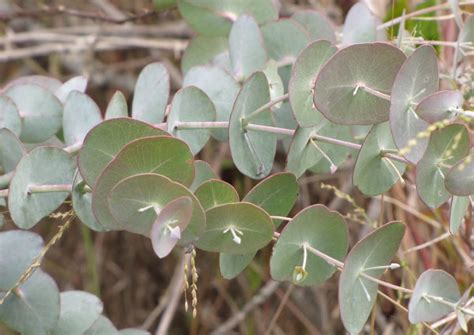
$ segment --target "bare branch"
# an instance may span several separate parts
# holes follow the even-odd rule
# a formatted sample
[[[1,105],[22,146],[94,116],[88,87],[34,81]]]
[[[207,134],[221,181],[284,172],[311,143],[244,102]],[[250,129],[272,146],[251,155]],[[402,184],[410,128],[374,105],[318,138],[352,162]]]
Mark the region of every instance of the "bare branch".
[[[54,16],[63,15],[76,17],[117,24],[122,24],[133,21],[136,21],[151,17],[156,16],[157,12],[153,10],[146,10],[140,13],[132,15],[128,15],[124,18],[120,18],[120,19],[108,16],[98,12],[83,11],[75,9],[67,8],[64,6],[44,6],[38,9],[24,9],[8,12],[0,12],[0,21],[7,22],[19,18],[37,18],[45,16]]]

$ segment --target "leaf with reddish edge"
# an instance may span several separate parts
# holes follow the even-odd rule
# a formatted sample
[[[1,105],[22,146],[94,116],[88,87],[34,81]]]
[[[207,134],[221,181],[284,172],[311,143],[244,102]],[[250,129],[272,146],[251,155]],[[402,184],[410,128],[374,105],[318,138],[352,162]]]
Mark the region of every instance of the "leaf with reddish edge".
[[[190,222],[192,216],[193,206],[191,198],[184,196],[185,197],[180,197],[168,203],[159,213],[152,227],[150,235],[153,249],[159,258],[164,258],[171,252],[181,237],[181,234],[186,228]]]

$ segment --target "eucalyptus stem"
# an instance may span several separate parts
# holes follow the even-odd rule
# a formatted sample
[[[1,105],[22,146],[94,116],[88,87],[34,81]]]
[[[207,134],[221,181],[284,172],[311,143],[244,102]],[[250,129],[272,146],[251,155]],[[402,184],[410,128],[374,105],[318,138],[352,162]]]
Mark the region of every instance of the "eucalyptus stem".
[[[290,221],[293,219],[289,217],[279,216],[271,216],[270,215],[271,219],[276,220]]]
[[[403,177],[401,172],[400,172],[392,161],[387,157],[383,157],[382,160],[383,161],[391,168],[392,172],[394,172],[399,180],[400,180],[403,186],[405,183],[405,181]]]
[[[362,146],[359,144],[351,142],[345,141],[330,137],[322,136],[324,135],[312,134],[311,139],[327,143],[341,146],[346,147],[351,149],[360,150]]]
[[[390,27],[400,23],[405,20],[435,11],[443,9],[446,9],[450,7],[450,3],[449,2],[445,2],[445,3],[421,9],[394,19],[386,22],[377,26],[377,30],[383,30]],[[474,1],[472,0],[468,0],[470,1],[460,1],[458,5],[460,6],[469,5],[474,5]]]
[[[229,122],[225,121],[212,121],[210,122],[176,122],[175,125],[176,129],[186,130],[201,129],[221,129],[228,128],[229,124]]]
[[[70,154],[74,154],[78,152],[82,147],[83,143],[82,142],[78,142],[70,146],[64,148],[63,150]]]
[[[360,85],[359,87],[364,90],[370,94],[388,101],[390,101],[390,95],[386,94],[376,90],[364,85]]]
[[[322,150],[313,139],[310,139],[310,142],[313,146],[323,157],[328,163],[329,161],[331,173],[335,173],[337,171],[337,167],[327,153]]]
[[[72,190],[72,184],[55,184],[43,185],[29,184],[26,189],[27,194],[40,193],[46,193],[65,192],[71,192]]]
[[[454,309],[452,310],[456,310],[458,309],[462,312],[468,315],[473,316],[474,316],[474,310],[465,307],[461,307],[459,306],[455,303],[448,301],[443,298],[439,296],[435,296],[428,294],[425,293],[423,296],[427,301],[432,300],[450,307]]]
[[[12,171],[0,176],[0,188],[3,188],[8,187],[13,176],[14,171]]]
[[[383,286],[394,289],[395,290],[406,293],[411,294],[414,292],[412,289],[405,288],[400,286],[389,283],[369,275],[365,274],[364,272],[360,272],[360,276],[361,276],[371,281]]]
[[[287,93],[274,99],[265,104],[249,114],[245,117],[245,121],[249,121],[254,118],[261,113],[275,105],[289,98],[289,94]]]
[[[326,261],[328,263],[340,269],[341,269],[344,267],[344,263],[322,252],[317,249],[313,248],[311,245],[307,244],[306,245],[307,250]]]
[[[474,119],[474,111],[457,110],[456,109],[456,113],[457,113],[466,117]]]
[[[289,129],[270,126],[255,124],[247,124],[245,127],[246,130],[260,131],[263,132],[278,134],[283,135],[293,136],[295,132],[293,129]]]
[[[276,63],[276,64],[278,68],[290,65],[293,65],[296,59],[295,57],[291,56],[287,56]]]
[[[414,164],[404,158],[405,157],[400,156],[390,153],[386,154],[385,153],[384,157],[394,160],[395,160],[402,163],[409,165],[414,165]]]
[[[47,193],[68,192],[72,192],[73,186],[72,184],[47,184],[43,185],[29,184],[26,191],[30,195],[36,193]],[[4,198],[8,197],[9,193],[9,189],[0,190],[0,198]],[[91,193],[92,189],[86,184],[83,189],[85,193]]]
[[[295,131],[291,129],[275,127],[255,124],[246,124],[245,129],[249,130],[265,132],[278,134],[283,135],[294,136]],[[343,146],[351,149],[360,150],[362,146],[359,144],[321,135],[313,134],[310,139],[319,141],[340,146]],[[412,163],[408,161],[404,158],[400,156],[390,153],[388,153],[383,156],[407,164],[412,165]],[[395,149],[393,152],[397,152]]]
[[[323,259],[330,264],[336,267],[340,270],[342,270],[344,266],[344,263],[318,250],[307,244],[306,247],[308,251],[319,257]],[[360,272],[360,276],[361,276],[369,280],[386,287],[391,288],[395,290],[410,294],[412,294],[414,290],[409,289],[399,286],[383,281],[379,279],[366,274],[364,272]]]
[[[381,149],[380,152],[381,156],[387,156],[387,154],[394,154],[398,153],[398,150],[397,149],[393,149],[389,148],[387,149]]]

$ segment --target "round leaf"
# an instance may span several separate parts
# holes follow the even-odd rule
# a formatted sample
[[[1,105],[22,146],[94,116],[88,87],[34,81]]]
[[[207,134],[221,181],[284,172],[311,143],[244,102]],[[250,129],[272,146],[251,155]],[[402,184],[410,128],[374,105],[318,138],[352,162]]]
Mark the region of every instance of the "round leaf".
[[[0,96],[0,128],[6,128],[13,132],[16,136],[20,135],[22,127],[22,121],[20,116],[19,111],[15,103],[11,99],[6,96]]]
[[[255,179],[261,179],[270,173],[273,163],[276,150],[276,137],[274,134],[244,129],[242,122],[243,119],[257,109],[269,102],[270,98],[267,79],[262,72],[256,72],[244,83],[235,102],[230,119],[229,126],[229,142],[233,160],[239,171],[248,176]],[[260,125],[273,126],[273,121],[269,108],[251,119],[251,123]]]
[[[474,148],[471,148],[470,154],[466,158],[459,162],[454,166],[450,169],[446,176],[445,183],[446,188],[451,194],[460,196],[464,196],[473,195],[474,193]]]
[[[433,322],[454,311],[451,307],[439,302],[432,298],[426,297],[427,295],[440,297],[446,301],[453,303],[456,303],[461,297],[459,289],[456,280],[450,275],[444,271],[431,269],[424,272],[418,279],[415,286],[414,291],[410,299],[408,308],[409,312],[409,321],[413,324],[423,322]]]
[[[275,21],[269,22],[261,27],[262,32],[269,58],[279,61],[291,57],[296,57],[300,51],[306,47],[309,42],[309,35],[301,25],[296,21],[292,19],[280,19]]]
[[[3,127],[0,131],[0,165],[2,166],[4,173],[12,172],[16,167],[21,158],[26,154],[26,150],[21,142],[18,138],[13,132]]]
[[[352,6],[347,14],[344,24],[342,35],[343,33],[342,44],[345,45],[349,45],[359,43],[373,42],[382,39],[377,30],[377,26],[382,22],[372,13],[365,3],[359,2]]]
[[[182,71],[186,76],[190,69],[196,66],[210,63],[214,63],[215,58],[222,54],[226,52],[228,47],[228,39],[225,37],[219,37],[197,36],[191,40],[184,52],[181,62],[181,67]]]
[[[298,186],[293,175],[286,173],[276,174],[269,177],[258,184],[251,190],[243,200],[255,204],[266,211],[270,214],[273,212],[280,213],[275,215],[287,215],[293,206],[296,200],[298,190]],[[219,258],[219,265],[221,273],[225,279],[231,279],[235,277],[247,267],[254,257],[257,251],[246,254],[240,255],[220,253]],[[225,203],[238,202],[240,197],[232,187],[233,194],[229,192]],[[281,225],[281,220],[272,220],[275,226]],[[216,199],[215,203],[219,202]]]
[[[410,140],[416,139],[417,143],[409,152],[404,155],[411,162],[416,163],[420,160],[428,144],[428,139],[417,139],[417,133],[425,131],[429,124],[423,120],[419,118],[415,111],[416,104],[426,97],[438,90],[438,69],[436,53],[433,47],[429,46],[422,46],[414,51],[406,60],[403,64],[394,82],[391,94],[390,117],[390,123],[394,139],[399,149],[406,148]]]
[[[183,86],[195,86],[199,88],[207,94],[214,104],[216,109],[216,121],[229,121],[230,116],[233,105],[239,91],[239,85],[232,76],[222,69],[212,66],[199,66],[191,69],[185,76]],[[214,129],[210,132],[215,138],[221,141],[227,141],[228,137],[228,129]]]
[[[116,91],[109,102],[105,114],[105,119],[109,119],[118,118],[124,117],[124,118],[128,116],[128,109],[127,102],[125,97],[121,91]]]
[[[151,228],[150,237],[154,251],[159,258],[164,258],[170,253],[181,237],[181,234],[186,228],[190,222],[193,212],[193,200],[189,197],[180,197],[171,201],[162,208]]]
[[[73,185],[72,192],[72,205],[75,212],[80,221],[91,229],[95,231],[104,231],[105,229],[102,225],[98,224],[93,214],[92,209],[92,193],[85,190],[86,185],[81,176],[77,174]]]
[[[272,216],[285,216],[289,214],[297,199],[299,190],[295,175],[291,173],[283,172],[285,173],[277,173],[265,179],[252,188],[243,199],[244,201],[252,203],[260,207]],[[274,220],[273,223],[277,227],[281,224],[281,220]]]
[[[403,163],[390,159],[382,154],[382,150],[397,149],[393,139],[388,122],[384,122],[374,126],[367,136],[359,152],[354,169],[353,178],[353,184],[358,187],[361,192],[369,196],[373,196],[381,194],[389,190],[399,179],[404,172],[406,167]]]
[[[430,208],[437,208],[447,200],[450,195],[446,189],[445,184],[445,176],[447,175],[449,166],[457,162],[462,158],[468,155],[470,142],[467,128],[460,124],[453,124],[432,133],[425,153],[417,165],[416,172],[416,185],[419,196]],[[471,179],[473,174],[469,173]]]
[[[264,45],[263,36],[255,19],[251,16],[243,14],[234,23],[230,32],[229,39],[229,47],[230,57],[234,73],[239,78],[245,78],[254,72],[261,69],[264,65],[267,59],[266,51]]]
[[[145,173],[157,173],[167,177],[174,181],[189,186],[194,178],[194,169],[191,152],[186,144],[179,139],[163,136],[156,136],[154,137],[146,137],[135,140],[126,145],[108,165],[103,171],[95,184],[92,196],[92,202],[93,212],[99,224],[108,229],[125,229],[122,225],[117,222],[110,211],[107,199],[111,190],[121,181],[128,177],[138,174]],[[148,234],[153,221],[150,221],[150,227],[138,227],[142,233]],[[127,229],[133,229],[133,225]],[[130,193],[125,190],[125,194]],[[142,229],[146,229],[143,233]]]
[[[89,96],[77,91],[73,91],[68,96],[64,105],[63,118],[63,130],[65,142],[68,146],[78,143],[82,143],[87,133],[92,128],[102,121],[101,113],[98,106],[96,104]]]
[[[445,90],[436,92],[422,99],[416,108],[416,112],[419,117],[429,123],[445,120],[445,119],[452,120],[456,118],[457,114],[449,110],[453,108],[457,109],[462,107],[464,100],[462,93],[459,91],[449,91]]]
[[[22,120],[22,128],[20,138],[22,141],[30,143],[37,143],[46,141],[60,130],[62,125],[62,106],[59,100],[49,91],[39,86],[31,84],[21,84],[10,87],[5,93],[16,105],[20,113]]]
[[[284,93],[284,86],[281,78],[279,74],[279,66],[277,62],[273,60],[269,60],[266,64],[262,70],[266,77],[269,85],[270,99],[272,100],[281,97]],[[283,103],[284,102],[280,102],[272,106],[272,110],[276,110],[276,109],[280,108]]]
[[[274,1],[270,0],[262,0],[256,2],[252,0],[201,0],[197,2],[192,0],[178,0],[178,7],[181,14],[187,23],[191,26],[193,30],[199,34],[207,36],[227,36],[231,29],[232,22],[235,21],[240,14],[247,13],[253,16],[259,24],[278,18],[278,7]]]
[[[453,196],[452,198],[450,210],[450,224],[449,229],[452,235],[453,234],[457,233],[460,227],[463,222],[467,212],[468,206],[469,208],[470,201],[469,197],[463,197]]]
[[[405,225],[397,222],[392,222],[384,225],[371,233],[357,243],[352,249],[346,258],[339,282],[339,304],[343,323],[347,331],[353,334],[358,334],[363,328],[376,301],[377,291],[378,285],[364,277],[359,273],[363,272],[373,277],[378,278],[383,274],[384,269],[378,269],[364,270],[374,267],[385,266],[389,264],[399,247],[405,231]]]
[[[30,84],[39,86],[51,92],[55,92],[58,88],[62,86],[62,83],[58,79],[50,77],[38,75],[33,75],[29,76],[23,76],[18,78],[11,81],[6,85],[2,89],[2,94],[6,91],[12,87],[17,85]]]
[[[367,125],[387,121],[389,117],[390,102],[384,98],[374,94],[370,90],[374,90],[383,94],[389,94],[398,71],[405,59],[403,52],[390,44],[377,42],[351,45],[335,53],[322,68],[317,76],[314,89],[314,102],[317,109],[321,112],[331,121],[337,124],[356,125]]]
[[[288,100],[281,103],[281,107],[271,111],[274,119],[276,127],[284,128],[293,130],[297,130],[296,129],[298,125],[294,117],[292,109]],[[292,137],[282,134],[278,135],[277,134],[277,138],[282,141],[283,146],[286,153],[291,143]]]
[[[327,40],[332,42],[336,42],[335,30],[330,21],[323,15],[316,11],[310,10],[302,10],[294,13],[291,18],[298,22],[299,24],[303,26],[309,35],[311,41],[314,41],[322,39]]]
[[[51,147],[38,147],[26,155],[20,160],[10,184],[8,202],[10,214],[13,221],[17,226],[23,229],[30,229],[44,217],[48,215],[59,207],[69,195],[69,192],[39,193],[28,194],[29,185],[71,184],[75,168],[75,162],[66,152],[60,149]]]
[[[334,173],[337,168],[347,157],[347,149],[337,145],[321,142],[314,138],[315,135],[319,135],[328,136],[342,140],[348,141],[352,140],[350,128],[346,126],[336,125],[330,122],[319,114],[319,121],[316,126],[305,128],[297,128],[292,140],[288,153],[287,160],[287,170],[294,173],[299,178],[305,171],[313,167],[320,162],[324,161],[328,163],[330,172]]]
[[[210,137],[210,133],[208,129],[179,129],[177,123],[182,122],[196,122],[200,121],[205,122],[209,122],[214,121],[216,117],[216,113],[214,105],[207,95],[203,91],[196,87],[190,86],[179,90],[174,96],[167,120],[168,132],[186,142],[195,156],[204,146]]]
[[[102,315],[94,322],[94,324],[83,334],[86,335],[119,335],[118,331],[109,319]]]
[[[177,183],[162,175],[147,173],[136,174],[124,179],[120,182],[110,191],[108,203],[111,212],[114,217],[116,222],[120,223],[119,228],[146,236],[149,236],[153,225],[157,219],[157,213],[164,209],[167,204],[176,199],[182,197],[189,197],[192,201],[192,216],[187,229],[182,232],[179,244],[184,245],[191,243],[199,237],[203,231],[205,226],[205,217],[202,207],[196,197],[185,187]]]
[[[246,202],[227,204],[214,207],[206,212],[206,229],[195,245],[202,250],[213,252],[222,252],[232,254],[246,254],[260,249],[267,245],[271,240],[273,236],[273,225],[269,216],[265,211],[254,205]]]
[[[317,174],[324,174],[333,173],[335,169],[334,166],[339,167],[346,161],[349,155],[353,157],[357,155],[357,150],[348,148],[341,146],[336,145],[332,145],[328,143],[321,142],[318,146],[322,149],[331,160],[331,162],[326,159],[321,159],[313,166],[308,170],[311,172]],[[342,129],[341,136],[347,134],[342,126],[338,126]]]
[[[322,283],[334,274],[336,268],[326,262],[326,261],[306,250],[306,264],[304,264],[304,245],[309,246],[338,260],[342,260],[346,254],[348,246],[348,232],[346,224],[343,218],[340,214],[321,205],[314,205],[304,209],[299,213],[286,225],[274,247],[270,263],[271,277],[276,280],[292,280],[295,267],[303,267],[307,273],[307,277],[295,284],[302,286],[308,286]]]
[[[204,210],[206,211],[210,209],[219,205],[230,203],[239,202],[239,196],[235,189],[230,184],[220,180],[214,179],[205,182],[200,185],[194,193],[200,202]]]
[[[108,163],[115,157],[122,147],[131,141],[140,138],[151,136],[165,135],[167,133],[146,123],[126,118],[111,119],[113,120],[104,121],[90,131],[85,138],[82,148],[78,156],[78,164],[81,174],[88,185],[92,187],[95,183],[97,178]]]
[[[52,335],[60,335],[64,334],[73,335],[82,335],[85,331],[91,327],[94,322],[98,319],[103,309],[103,304],[97,297],[89,293],[82,291],[68,291],[60,293],[60,314],[58,322],[53,330]]]
[[[252,253],[240,255],[221,253],[219,255],[219,266],[221,274],[224,278],[229,280],[234,278],[244,270],[248,266],[255,256],[257,252],[252,252]]]
[[[13,230],[0,233],[0,291],[6,291],[15,285],[17,281],[26,269],[32,264],[34,259],[39,255],[44,245],[41,237],[34,233],[26,231],[14,230]]]
[[[321,119],[320,114],[314,106],[313,99],[313,95],[314,79],[318,74],[321,68],[327,61],[338,49],[328,41],[320,40],[311,44],[302,51],[297,58],[293,67],[288,89],[289,93],[289,100],[296,119],[299,125],[303,127],[315,126]]]
[[[75,91],[77,92],[84,93],[87,87],[88,81],[87,77],[83,76],[77,76],[70,79],[60,86],[54,93],[57,98],[63,103],[67,100],[68,96],[70,93]]]
[[[151,123],[161,123],[164,117],[170,89],[170,79],[168,71],[164,65],[160,63],[152,63],[143,68],[136,83],[132,105],[132,118]]]
[[[211,179],[216,179],[218,178],[217,174],[213,171],[211,167],[207,162],[199,160],[195,160],[197,161],[194,161],[195,175],[192,185],[189,187],[191,191],[195,192],[197,188],[203,184],[205,182]]]
[[[34,273],[25,283],[18,287],[19,295],[15,294],[11,294],[0,307],[0,322],[2,322],[12,329],[22,334],[29,335],[49,335],[58,320],[60,311],[59,292],[55,281],[48,275],[38,268]],[[0,293],[0,297],[4,294]]]

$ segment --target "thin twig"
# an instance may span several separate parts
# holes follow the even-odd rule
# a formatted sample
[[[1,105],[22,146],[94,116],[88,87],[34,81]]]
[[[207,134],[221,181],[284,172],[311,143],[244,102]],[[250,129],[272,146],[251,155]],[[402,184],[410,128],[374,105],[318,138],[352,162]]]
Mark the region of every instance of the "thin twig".
[[[159,302],[159,303],[147,317],[140,328],[148,330],[152,327],[156,320],[163,311],[167,305],[170,300],[171,294],[174,292],[175,286],[182,287],[182,285],[178,285],[180,281],[183,282],[183,260],[177,262],[173,275],[165,292]]]
[[[245,319],[248,313],[249,313],[262,304],[276,291],[281,284],[280,282],[272,281],[268,281],[260,290],[258,294],[254,296],[251,300],[247,302],[239,313],[235,314],[229,319],[223,323],[215,330],[210,335],[222,335],[227,334],[243,320]]]
[[[295,286],[294,284],[290,284],[277,309],[265,333],[265,335],[270,335],[275,325],[278,318],[283,310],[283,309],[291,294]]]
[[[158,326],[155,335],[164,335],[168,334],[168,330],[170,326],[176,311],[178,304],[179,300],[181,296],[184,283],[184,276],[183,274],[176,279],[171,281],[172,285],[170,288],[170,296],[166,308]],[[190,258],[191,254],[184,254],[181,259],[176,268],[184,269],[184,265],[190,263]]]
[[[99,12],[84,11],[70,8],[61,5],[59,6],[42,6],[42,8],[36,9],[23,9],[7,12],[6,11],[0,12],[0,21],[7,22],[19,18],[37,18],[45,16],[49,17],[62,15],[69,16],[79,17],[81,18],[117,24],[121,24],[133,21],[137,21],[142,19],[151,17],[156,15],[158,13],[153,10],[146,10],[139,14],[129,15],[124,18],[119,19],[114,17],[106,16]]]
[[[389,296],[382,292],[383,291],[378,290],[378,294],[380,295],[389,301],[400,309],[406,313],[408,313],[408,309],[402,305],[397,301],[393,299]],[[425,322],[421,323],[435,334],[439,334],[434,328]]]
[[[126,38],[114,36],[95,36],[82,36],[75,38],[74,43],[66,42],[47,43],[36,46],[26,47],[15,49],[11,49],[0,52],[0,62],[49,55],[52,53],[73,53],[89,51],[92,47],[93,51],[104,51],[137,48],[157,49],[168,50],[175,52],[181,52],[187,47],[187,41],[179,39],[167,39],[145,38],[134,37],[132,38]]]
[[[442,326],[447,323],[452,322],[450,321],[456,320],[457,316],[455,312],[452,312],[442,319],[435,322],[431,324],[431,327],[436,328],[438,328]],[[474,303],[474,297],[469,298],[471,299],[464,305],[467,307],[473,303]]]
[[[403,254],[405,254],[423,249],[435,244],[446,239],[450,237],[452,235],[448,232],[445,233],[431,240],[419,245],[415,247],[410,248],[404,251]]]
[[[307,335],[321,335],[321,332],[312,322],[301,310],[299,306],[290,299],[286,301],[286,307],[288,310],[290,312],[303,324],[307,331]],[[276,294],[281,300],[283,297],[283,292],[280,291],[282,290],[278,290],[277,289]]]
[[[146,36],[157,37],[183,37],[187,38],[191,36],[191,32],[184,22],[180,21],[176,22],[168,22],[157,25],[118,25],[109,24],[93,25],[79,25],[63,27],[54,27],[21,32],[9,33],[8,36],[0,36],[0,45],[4,45],[9,43],[28,42],[39,42],[45,39],[55,39],[65,35],[70,36],[83,36],[99,34],[103,36],[119,36],[124,37],[135,36],[142,37]]]
[[[388,28],[397,24],[405,20],[425,14],[433,12],[438,10],[445,9],[449,8],[450,4],[449,2],[445,2],[445,3],[421,9],[405,15],[386,22],[378,26],[377,25],[377,30],[382,30]],[[471,1],[461,1],[459,2],[459,6],[470,5],[474,4],[474,1],[470,0]]]
[[[384,197],[384,201],[392,204],[411,214],[421,220],[427,223],[436,228],[442,228],[442,225],[437,221],[423,214],[415,209],[404,203],[394,198],[393,198],[386,195]],[[380,199],[380,196],[375,198]]]

